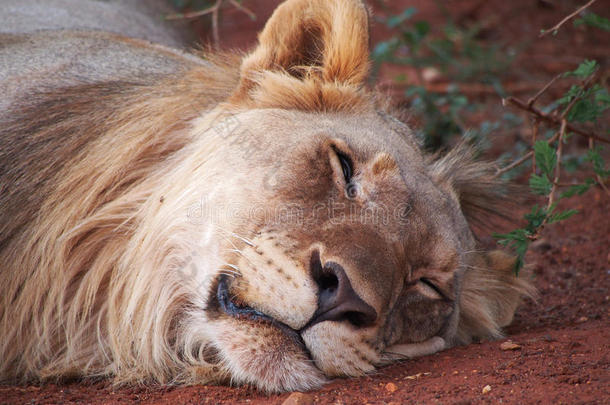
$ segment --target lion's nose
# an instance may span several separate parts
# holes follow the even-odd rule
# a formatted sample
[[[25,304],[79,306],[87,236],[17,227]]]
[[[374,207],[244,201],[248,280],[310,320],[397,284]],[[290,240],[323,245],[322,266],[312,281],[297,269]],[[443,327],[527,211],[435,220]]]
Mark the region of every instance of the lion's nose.
[[[334,262],[326,262],[323,267],[320,261],[319,253],[315,252],[312,258],[311,268],[313,277],[319,288],[318,303],[318,307],[311,320],[307,326],[311,326],[317,323],[325,321],[347,321],[357,327],[367,327],[373,325],[377,317],[375,309],[361,299],[353,289],[346,273],[342,266]]]

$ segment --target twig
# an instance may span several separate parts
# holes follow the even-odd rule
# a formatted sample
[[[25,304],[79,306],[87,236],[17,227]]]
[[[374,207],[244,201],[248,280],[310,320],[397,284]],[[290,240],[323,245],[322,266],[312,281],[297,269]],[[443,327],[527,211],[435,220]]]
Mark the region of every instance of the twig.
[[[543,93],[546,92],[551,85],[557,80],[563,76],[563,74],[558,74],[560,75],[557,75],[550,81],[539,91],[532,97],[528,100],[527,104],[528,106],[532,106]]]
[[[561,123],[561,127],[559,132],[559,136],[557,149],[556,154],[556,159],[555,174],[551,190],[549,194],[547,208],[547,213],[553,205],[554,200],[554,196],[556,191],[557,185],[559,182],[561,170],[561,161],[563,145],[563,140],[566,133],[567,121],[564,117]]]
[[[512,169],[520,165],[526,161],[526,160],[534,155],[534,151],[530,151],[512,163],[502,168],[497,170],[493,177],[495,178]],[[557,133],[547,140],[549,144],[554,142],[559,138],[559,133]]]
[[[559,185],[559,181],[561,169],[561,163],[563,140],[566,134],[567,120],[563,117],[562,120],[560,131],[552,138],[558,138],[558,145],[556,153],[556,161],[554,179],[552,182],[551,190],[548,196],[548,200],[546,208],[546,214],[544,219],[540,225],[538,226],[533,234],[527,236],[527,238],[533,241],[537,240],[549,219],[549,212],[553,206],[556,190]]]
[[[256,14],[249,9],[244,6],[235,0],[229,0],[230,2],[234,7],[248,15],[252,20],[256,20]]]
[[[466,95],[474,97],[496,96],[498,93],[497,89],[492,86],[478,83],[461,83],[456,85],[448,81],[428,82],[422,77],[421,73],[415,72],[419,84],[424,87],[426,91],[436,93],[448,93],[454,89]],[[502,86],[507,93],[513,94],[531,92],[538,89],[540,85],[533,83],[509,83]],[[382,82],[378,85],[381,89],[388,89],[394,92],[398,95],[403,95],[404,91],[410,85],[398,84],[392,81]]]
[[[218,18],[218,12],[223,1],[224,0],[217,0],[214,11],[212,14],[212,31],[214,46],[217,50],[219,47],[220,41],[219,37]]]
[[[502,168],[497,170],[493,177],[497,177],[501,175],[522,164],[523,163],[532,156],[534,155],[534,151],[530,151],[523,156],[512,163]]]
[[[187,19],[195,18],[203,16],[208,14],[217,12],[223,0],[217,0],[214,6],[201,10],[184,13],[179,13],[167,15],[165,18],[166,20]]]
[[[544,113],[534,106],[530,106],[521,100],[511,96],[502,100],[503,105],[511,104],[516,107],[529,112],[535,115],[540,119],[546,122],[557,125],[561,125],[561,119],[556,116]],[[569,123],[567,123],[567,128],[569,131],[588,138],[592,138],[598,141],[610,144],[610,140],[607,139],[593,132],[588,132],[576,127]]]
[[[212,24],[212,34],[214,46],[217,50],[220,44],[219,27],[219,15],[222,4],[226,0],[216,0],[215,4],[208,8],[201,10],[191,12],[172,14],[165,17],[166,20],[187,19],[196,18],[210,14],[211,14]],[[256,14],[235,0],[228,0],[230,4],[247,15],[252,19],[256,19]]]
[[[531,142],[532,147],[535,145],[537,138],[539,127],[539,122],[538,118],[534,118],[534,120],[532,130],[532,144]],[[535,174],[536,172],[536,163],[535,154],[532,154],[532,173]]]
[[[600,175],[596,173],[595,176],[597,182],[602,188],[606,193],[606,194],[610,195],[610,191],[606,186],[603,180]],[[594,149],[594,140],[591,138],[589,138],[589,149],[592,150]]]
[[[560,179],[561,169],[561,162],[563,146],[563,142],[566,134],[566,130],[568,123],[566,117],[579,98],[575,96],[562,112],[560,117],[561,121],[561,125],[558,134],[559,135],[556,153],[556,161],[554,178],[552,184],[551,190],[548,197],[548,201],[546,211],[547,211],[547,215],[543,222],[536,232],[537,236],[543,228],[549,218],[548,214],[554,202],[555,193]],[[588,86],[593,76],[591,76],[583,83],[583,87]]]
[[[551,28],[547,30],[543,30],[539,36],[540,37],[542,37],[546,35],[551,32],[556,32],[561,26],[587,8],[593,4],[596,0],[590,0],[589,2],[572,13],[567,16],[554,26]]]
[[[558,187],[572,187],[576,185],[580,185],[577,183],[552,183]]]

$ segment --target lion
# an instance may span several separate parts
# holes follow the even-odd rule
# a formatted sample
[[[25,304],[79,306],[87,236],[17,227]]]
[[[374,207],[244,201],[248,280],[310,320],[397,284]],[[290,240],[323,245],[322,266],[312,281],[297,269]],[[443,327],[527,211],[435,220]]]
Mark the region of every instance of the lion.
[[[500,212],[507,189],[493,177],[492,165],[474,161],[471,149],[461,146],[440,157],[424,153],[413,133],[381,95],[369,88],[369,16],[359,0],[287,0],[277,8],[258,37],[258,45],[248,54],[193,54],[112,31],[69,29],[0,34],[2,113],[0,117],[0,379],[12,382],[105,378],[118,384],[248,384],[268,392],[315,389],[335,377],[360,376],[392,362],[427,355],[476,339],[500,337],[522,298],[534,292],[526,277],[513,275],[514,257],[501,251],[485,251],[475,237],[474,224]]]

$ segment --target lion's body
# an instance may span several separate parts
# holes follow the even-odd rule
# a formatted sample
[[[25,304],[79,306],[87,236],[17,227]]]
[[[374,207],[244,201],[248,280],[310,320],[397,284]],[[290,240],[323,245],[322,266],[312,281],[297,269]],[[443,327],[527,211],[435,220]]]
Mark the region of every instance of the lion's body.
[[[0,378],[12,380],[104,376],[127,382],[146,381],[193,383],[230,380],[272,390],[312,388],[334,375],[358,375],[393,359],[430,353],[477,336],[498,336],[500,326],[510,322],[520,294],[529,290],[527,284],[510,276],[512,259],[498,253],[480,256],[468,225],[470,205],[483,209],[494,204],[485,165],[474,164],[460,151],[434,163],[424,156],[408,128],[387,114],[361,84],[366,75],[366,15],[357,1],[290,1],[276,12],[285,29],[270,22],[260,39],[262,45],[242,61],[229,56],[208,60],[138,39],[97,31],[55,31],[0,33],[0,232]],[[346,200],[336,189],[345,160],[338,161],[334,154],[349,155],[358,192]],[[329,271],[338,289],[345,288],[350,298],[320,314]],[[356,210],[360,219],[374,207],[384,213],[383,221],[353,221]],[[440,291],[414,284],[418,277],[435,279]],[[226,276],[233,279],[230,299],[222,297]],[[305,29],[303,15],[310,15],[315,30]],[[316,59],[312,53],[322,43],[326,53]],[[298,70],[315,58],[313,70]],[[341,303],[348,309],[336,315]]]

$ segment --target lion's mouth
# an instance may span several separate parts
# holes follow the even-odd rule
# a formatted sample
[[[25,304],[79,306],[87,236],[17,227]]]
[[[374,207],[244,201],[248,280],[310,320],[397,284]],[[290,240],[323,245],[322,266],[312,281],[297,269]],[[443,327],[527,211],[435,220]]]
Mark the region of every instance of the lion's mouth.
[[[234,302],[231,296],[229,289],[228,276],[223,275],[219,277],[216,293],[216,298],[221,310],[226,314],[239,319],[247,319],[263,321],[267,321],[272,323],[277,321],[265,314],[248,306]]]
[[[233,318],[244,321],[263,322],[268,323],[274,326],[289,337],[308,354],[310,354],[299,332],[282,322],[266,314],[247,305],[238,302],[231,296],[229,281],[229,276],[225,275],[221,275],[218,280],[218,285],[216,289],[216,299],[220,311]]]

